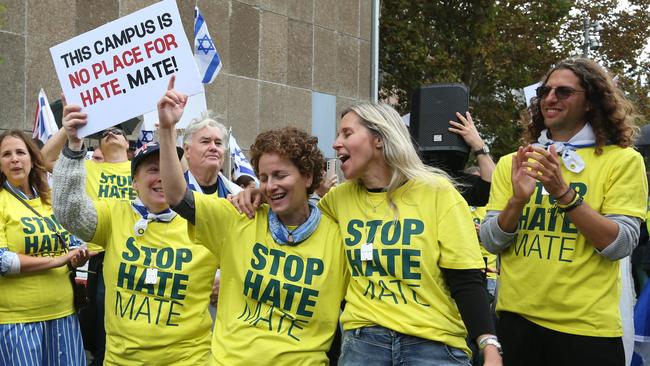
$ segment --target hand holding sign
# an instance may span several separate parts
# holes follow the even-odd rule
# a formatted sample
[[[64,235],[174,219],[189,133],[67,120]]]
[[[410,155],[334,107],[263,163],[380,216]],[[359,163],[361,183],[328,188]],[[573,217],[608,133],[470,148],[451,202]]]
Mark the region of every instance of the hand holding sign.
[[[72,104],[82,106],[88,123],[78,127],[77,136],[84,137],[145,113],[155,111],[159,93],[172,73],[180,77],[175,87],[187,95],[202,93],[203,89],[190,44],[185,35],[175,0],[164,0],[50,48],[62,89]]]
[[[159,128],[166,129],[173,129],[175,125],[180,119],[183,113],[185,106],[187,103],[188,99],[187,95],[181,93],[174,89],[174,87],[176,76],[172,74],[166,92],[157,104],[159,119]]]
[[[83,143],[83,141],[78,135],[78,129],[86,125],[87,123],[87,114],[83,112],[80,106],[75,104],[67,105],[65,97],[62,93],[62,102],[64,103],[62,125],[68,138],[68,142],[69,148],[75,151],[80,151]]]

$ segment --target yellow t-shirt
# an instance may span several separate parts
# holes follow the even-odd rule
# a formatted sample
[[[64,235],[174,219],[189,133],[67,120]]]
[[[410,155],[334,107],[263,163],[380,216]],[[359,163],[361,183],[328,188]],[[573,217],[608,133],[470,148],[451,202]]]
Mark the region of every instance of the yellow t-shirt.
[[[342,233],[351,281],[346,297],[347,303],[341,320],[346,330],[375,325],[381,326],[401,333],[441,342],[469,352],[465,342],[466,330],[454,301],[451,297],[440,268],[457,269],[482,269],[484,266],[469,209],[465,201],[448,181],[439,179],[436,186],[407,182],[393,193],[393,200],[399,211],[398,216],[388,207],[387,193],[371,193],[355,183],[346,182],[331,190],[320,202],[323,212],[337,220]],[[372,261],[363,261],[361,255],[362,245],[372,243]]]
[[[0,324],[5,324],[35,322],[55,319],[67,316],[74,312],[72,287],[68,276],[69,272],[67,266],[63,266],[44,271],[4,276],[0,277]],[[9,193],[6,189],[2,188],[0,192],[0,248],[4,247],[13,252],[27,255],[43,257],[47,256],[54,257],[59,256],[67,252],[62,246],[58,237],[50,228],[55,228],[67,242],[69,236],[68,232],[53,219],[51,206],[43,204],[40,198],[25,201],[45,218],[40,218]]]
[[[187,234],[187,221],[178,215],[170,223],[150,222],[143,236],[134,236],[134,225],[140,217],[132,209],[129,202],[103,200],[94,203],[98,213],[98,225],[92,241],[105,247],[104,278],[106,288],[105,303],[106,352],[105,365],[205,365],[209,359],[211,318],[208,309],[209,298],[217,265],[216,259],[208,250],[191,242]],[[156,284],[148,284],[147,273],[156,280]]]
[[[497,256],[493,254],[488,252],[483,246],[480,246],[481,253],[486,264],[489,269],[496,270],[497,264]],[[470,206],[471,213],[473,222],[480,225],[485,216],[486,212],[485,207],[480,207]],[[497,279],[497,274],[493,272],[487,272],[485,277],[492,279]]]
[[[589,336],[618,337],[622,335],[621,320],[619,309],[620,286],[618,261],[612,261],[600,255],[568,219],[564,219],[553,207],[554,203],[539,182],[519,221],[519,229],[512,245],[501,253],[500,289],[496,311],[507,311],[516,313],[541,326],[565,333]],[[584,197],[585,204],[602,214],[616,214],[644,218],[646,214],[647,183],[642,157],[631,148],[624,149],[617,146],[605,146],[602,155],[596,155],[593,147],[576,150],[587,166],[581,173],[570,172],[562,164],[562,175],[569,185]],[[487,210],[503,210],[512,194],[511,172],[512,154],[501,158],[495,170]]]
[[[329,218],[322,216],[318,227],[308,239],[295,246],[281,245],[274,241],[268,228],[268,205],[263,205],[252,220],[238,213],[227,200],[194,192],[196,203],[196,226],[190,225],[190,236],[198,243],[207,247],[216,254],[221,265],[221,283],[217,317],[213,338],[211,365],[329,365],[326,353],[329,349],[338,323],[340,305],[348,282],[338,227]]]
[[[110,163],[104,162],[100,163],[90,160],[85,160],[86,178],[86,192],[92,201],[107,200],[130,201],[137,197],[137,192],[132,188],[131,165],[130,161],[126,161],[118,163]],[[93,251],[103,252],[102,247],[93,243],[88,243],[88,248]]]
[[[85,160],[86,176],[86,192],[93,201],[102,200],[115,200],[130,201],[136,198],[137,194],[132,187],[131,168],[131,162],[127,160],[119,163],[107,163],[105,162],[99,163],[89,160]]]

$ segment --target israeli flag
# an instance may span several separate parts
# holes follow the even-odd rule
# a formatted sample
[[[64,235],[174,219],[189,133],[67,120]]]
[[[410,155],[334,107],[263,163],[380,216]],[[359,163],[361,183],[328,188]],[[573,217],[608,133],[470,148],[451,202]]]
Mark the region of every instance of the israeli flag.
[[[149,113],[155,113],[155,121],[152,117],[148,119],[146,113],[141,123],[136,127],[137,135],[136,133],[137,138],[135,143],[136,149],[138,149],[147,144],[155,141],[155,131],[157,128],[156,124],[157,122],[157,110]]]
[[[33,135],[32,137],[46,143],[52,135],[53,135],[59,130],[57,125],[47,97],[43,89],[41,89],[38,96],[38,101],[33,129]]]
[[[195,7],[194,40],[194,55],[203,84],[211,84],[218,74],[222,66],[222,63],[218,53],[208,31],[207,25],[198,8],[199,7]]]
[[[143,126],[138,135],[136,143],[136,148],[138,149],[147,144],[150,143],[154,142],[154,130],[145,130]]]
[[[232,177],[233,181],[243,175],[247,175],[253,178],[259,187],[259,181],[255,175],[254,170],[250,163],[237,143],[235,138],[231,131],[229,139],[229,144],[231,159],[233,166],[233,173]]]

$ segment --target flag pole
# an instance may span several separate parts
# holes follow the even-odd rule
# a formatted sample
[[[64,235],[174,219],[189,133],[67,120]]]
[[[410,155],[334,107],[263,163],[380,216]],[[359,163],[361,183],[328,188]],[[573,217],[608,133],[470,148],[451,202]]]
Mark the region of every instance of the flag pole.
[[[232,147],[230,143],[232,134],[232,126],[230,126],[228,132],[228,149],[227,153],[228,159],[228,173],[227,175],[228,179],[232,181]]]

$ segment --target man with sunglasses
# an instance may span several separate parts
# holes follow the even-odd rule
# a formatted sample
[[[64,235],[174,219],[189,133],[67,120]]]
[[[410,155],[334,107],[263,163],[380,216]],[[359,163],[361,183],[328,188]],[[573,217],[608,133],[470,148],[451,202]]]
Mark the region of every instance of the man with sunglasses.
[[[646,211],[647,186],[643,160],[632,147],[634,108],[615,85],[607,71],[591,60],[578,58],[562,61],[547,73],[531,107],[532,120],[526,127],[523,140],[529,144],[499,161],[494,173],[486,217],[480,229],[481,242],[488,250],[501,255],[501,271],[497,308],[499,318],[498,335],[503,347],[505,365],[625,365],[619,302],[621,285],[619,279],[619,259],[629,256],[638,240],[639,228]]]
[[[99,141],[99,148],[103,155],[103,161],[85,160],[86,178],[86,192],[93,201],[108,200],[130,201],[136,198],[136,194],[132,187],[131,164],[128,158],[129,142],[124,131],[117,127],[110,127],[97,134]],[[101,247],[88,242],[88,248],[99,253],[90,259],[88,266],[89,273],[88,280],[88,293],[91,304],[79,314],[85,346],[93,355],[93,362],[89,365],[102,365],[104,360],[105,344],[104,313],[104,302],[105,288],[103,280],[103,271],[104,251]],[[62,127],[44,146],[42,152],[45,158],[47,167],[51,171],[68,137]],[[63,113],[64,119],[73,120],[85,120],[87,116],[78,105],[65,105]]]

